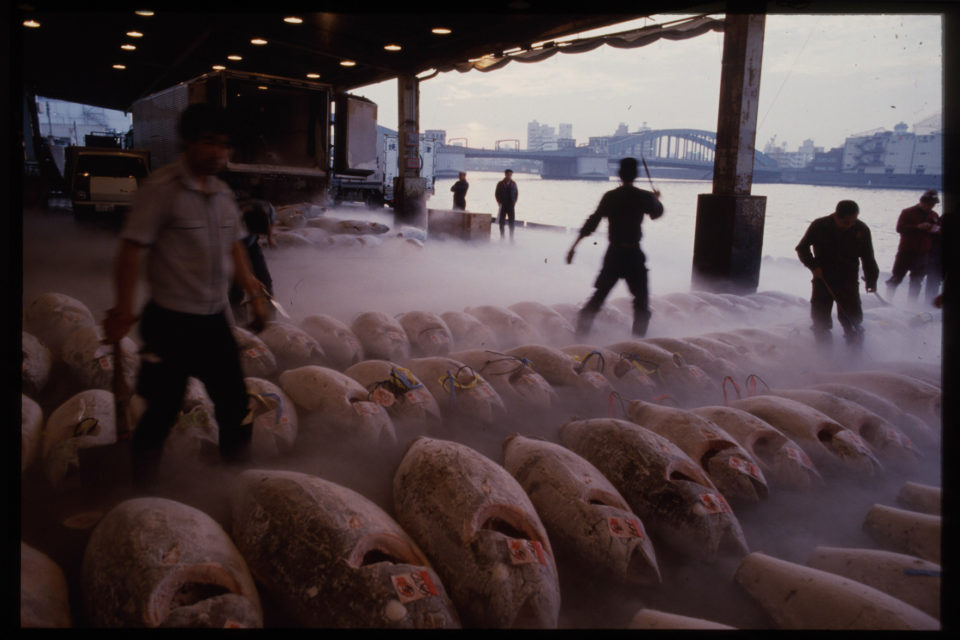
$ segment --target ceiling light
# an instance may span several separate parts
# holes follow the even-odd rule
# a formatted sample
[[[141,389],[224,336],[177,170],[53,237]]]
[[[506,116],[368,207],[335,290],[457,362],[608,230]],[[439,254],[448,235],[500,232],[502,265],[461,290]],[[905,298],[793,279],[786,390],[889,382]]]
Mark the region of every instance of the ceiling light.
[[[266,85],[258,85],[256,89],[261,90],[265,91],[269,89],[268,88]]]
[[[383,47],[383,48],[388,51],[399,51],[403,48],[400,45],[396,44],[388,44]]]
[[[122,64],[116,64],[112,65],[112,67],[113,69],[122,70],[126,69],[126,66]]]
[[[240,61],[242,60],[242,56],[236,54],[232,54],[227,56],[228,59],[234,61]]]
[[[301,24],[303,21],[303,19],[298,17],[291,16],[289,17],[284,17],[283,21],[290,24]]]
[[[212,69],[217,71],[221,71],[226,69],[226,67],[222,65],[214,65],[213,64]]]
[[[268,42],[264,39],[260,38],[252,38],[250,42],[255,45],[266,45],[267,43]]]
[[[431,32],[438,35],[446,35],[452,33],[451,29],[443,27],[438,27],[431,29]]]
[[[351,67],[356,65],[356,62],[352,60],[341,60],[339,64],[346,67]]]
[[[38,28],[41,26],[40,23],[34,20],[30,19],[23,21],[23,26],[31,28]]]
[[[136,13],[134,14],[145,17],[150,17],[154,15],[154,12],[150,10],[138,10],[134,12]]]
[[[137,38],[143,37],[143,33],[136,31],[128,31],[126,34],[128,37]]]
[[[308,73],[307,72],[306,77],[312,79],[318,79],[321,77],[320,74],[316,73]]]
[[[121,49],[129,51],[135,50],[137,46],[128,43],[124,43],[126,44],[121,45]]]

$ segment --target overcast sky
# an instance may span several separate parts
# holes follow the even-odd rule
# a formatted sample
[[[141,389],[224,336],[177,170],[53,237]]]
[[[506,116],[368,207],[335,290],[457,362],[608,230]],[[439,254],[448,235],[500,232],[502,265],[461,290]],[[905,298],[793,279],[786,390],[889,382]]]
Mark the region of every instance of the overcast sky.
[[[579,145],[592,136],[611,135],[622,121],[633,131],[645,125],[653,129],[684,128],[716,131],[723,34],[711,32],[688,40],[659,42],[636,49],[617,49],[605,45],[585,54],[558,54],[538,64],[513,62],[496,71],[445,72],[420,83],[420,129],[446,129],[447,138],[466,138],[471,147],[493,147],[497,140],[517,139],[526,147],[526,124],[533,120],[553,126],[569,122]],[[847,136],[904,122],[913,130],[913,124],[942,111],[941,20],[938,15],[768,15],[766,19],[756,146],[762,149],[773,136],[792,152],[808,138],[824,149],[842,145]],[[378,103],[379,124],[397,129],[396,81],[389,81],[353,91]],[[602,30],[612,32],[680,18],[662,15]]]

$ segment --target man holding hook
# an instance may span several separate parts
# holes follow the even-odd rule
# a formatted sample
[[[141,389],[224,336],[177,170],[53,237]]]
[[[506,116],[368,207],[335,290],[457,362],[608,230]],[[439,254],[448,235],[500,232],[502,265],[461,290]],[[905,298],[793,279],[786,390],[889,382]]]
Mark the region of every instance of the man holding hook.
[[[657,220],[664,212],[659,190],[648,191],[632,186],[638,174],[638,164],[636,158],[628,157],[620,160],[619,176],[623,182],[621,186],[605,193],[594,213],[588,217],[567,255],[567,263],[571,264],[577,244],[596,230],[602,218],[608,218],[609,245],[605,255],[602,268],[595,282],[596,291],[579,313],[576,330],[578,338],[585,338],[589,333],[593,318],[600,309],[609,293],[620,278],[624,278],[634,298],[633,306],[634,312],[632,334],[639,337],[645,336],[650,318],[647,272],[644,254],[640,248],[641,224],[644,213]]]

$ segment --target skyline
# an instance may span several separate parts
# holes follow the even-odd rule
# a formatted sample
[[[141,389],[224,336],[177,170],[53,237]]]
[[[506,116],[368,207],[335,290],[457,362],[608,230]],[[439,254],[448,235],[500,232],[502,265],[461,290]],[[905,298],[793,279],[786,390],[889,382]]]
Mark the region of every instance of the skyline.
[[[716,131],[723,33],[710,32],[684,41],[662,40],[639,49],[623,50],[604,45],[589,53],[559,54],[536,64],[513,62],[493,72],[447,72],[420,82],[420,130],[443,129],[449,138],[466,138],[470,146],[493,148],[497,140],[516,139],[525,147],[527,123],[534,120],[556,127],[561,123],[571,123],[577,144],[585,144],[590,136],[610,136],[622,121],[632,132],[645,125],[653,129],[686,128]],[[761,150],[774,135],[778,146],[786,141],[791,152],[808,139],[824,149],[842,146],[846,137],[877,129],[891,130],[900,122],[912,125],[943,111],[941,16],[925,14],[869,15],[772,15],[766,18],[755,146]],[[379,124],[396,129],[396,80],[360,87],[352,92],[377,102]],[[578,34],[569,38],[622,31],[656,23],[661,24],[684,16],[663,14]]]

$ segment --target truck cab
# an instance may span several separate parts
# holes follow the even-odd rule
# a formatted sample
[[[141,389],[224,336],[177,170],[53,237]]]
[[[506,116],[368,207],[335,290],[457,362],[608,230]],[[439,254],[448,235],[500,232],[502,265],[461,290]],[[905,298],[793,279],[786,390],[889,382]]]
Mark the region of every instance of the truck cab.
[[[139,185],[149,174],[149,153],[141,150],[128,150],[105,147],[69,147],[67,151],[66,170],[74,216],[82,220],[101,215],[122,217],[132,204]]]

